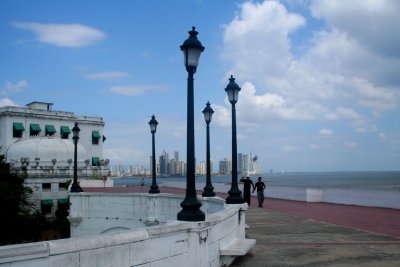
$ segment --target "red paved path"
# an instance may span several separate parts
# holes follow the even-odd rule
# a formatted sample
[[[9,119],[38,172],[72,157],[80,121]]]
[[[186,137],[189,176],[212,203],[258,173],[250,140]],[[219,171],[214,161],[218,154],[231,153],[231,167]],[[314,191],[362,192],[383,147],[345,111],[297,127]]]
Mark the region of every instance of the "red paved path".
[[[396,209],[377,208],[323,203],[314,203],[266,198],[264,204],[263,209],[290,214],[318,221],[339,225],[391,236],[400,238],[400,210]],[[114,188],[83,188],[87,192],[116,192],[120,193],[127,192],[148,192],[149,188],[145,187],[134,187],[120,188],[116,187]],[[178,188],[160,187],[161,193],[185,194],[185,190]],[[258,207],[256,198],[252,196],[251,207]],[[217,193],[218,196],[225,199],[228,195]],[[201,194],[200,190],[197,194]]]

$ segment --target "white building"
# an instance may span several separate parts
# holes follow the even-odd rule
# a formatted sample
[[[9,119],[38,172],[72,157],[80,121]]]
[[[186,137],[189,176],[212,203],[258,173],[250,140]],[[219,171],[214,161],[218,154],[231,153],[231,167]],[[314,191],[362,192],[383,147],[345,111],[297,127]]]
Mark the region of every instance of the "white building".
[[[247,154],[238,153],[238,173],[244,175],[250,175],[259,174],[260,172],[260,164],[259,164],[257,155],[256,155],[251,152]]]
[[[67,192],[65,188],[66,181],[73,178],[73,167],[74,147],[71,131],[76,121],[80,129],[78,147],[78,179],[102,178],[109,173],[108,160],[103,160],[103,143],[105,139],[103,135],[104,122],[101,117],[77,116],[72,112],[52,111],[52,103],[33,102],[28,104],[26,108],[20,107],[0,107],[0,154],[4,154],[6,162],[10,163],[12,169],[16,171],[27,175],[26,183],[33,191],[33,201],[37,207],[41,207],[42,212],[51,216],[59,207],[67,205]]]

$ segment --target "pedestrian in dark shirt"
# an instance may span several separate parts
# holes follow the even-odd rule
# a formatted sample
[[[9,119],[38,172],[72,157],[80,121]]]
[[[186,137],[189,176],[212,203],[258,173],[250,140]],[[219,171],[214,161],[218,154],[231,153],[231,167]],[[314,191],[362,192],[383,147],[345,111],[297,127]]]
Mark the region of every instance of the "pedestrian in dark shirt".
[[[259,207],[262,207],[264,199],[264,191],[266,187],[264,183],[263,181],[262,183],[262,177],[258,177],[258,182],[256,182],[255,187],[253,189],[253,194],[256,188],[257,190],[257,196]]]
[[[247,175],[246,179],[245,177],[242,177],[240,181],[244,183],[243,194],[244,198],[250,207],[251,197],[251,188],[252,186],[254,192],[254,185],[251,179]]]

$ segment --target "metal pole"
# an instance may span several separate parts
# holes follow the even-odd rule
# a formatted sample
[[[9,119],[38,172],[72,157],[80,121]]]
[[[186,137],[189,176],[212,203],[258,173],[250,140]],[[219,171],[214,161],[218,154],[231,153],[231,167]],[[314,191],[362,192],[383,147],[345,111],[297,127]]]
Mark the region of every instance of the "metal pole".
[[[156,167],[155,150],[155,134],[156,133],[152,132],[152,184],[150,188],[149,193],[154,194],[160,193],[160,191],[156,182]]]
[[[235,103],[232,103],[232,179],[231,188],[228,192],[229,196],[227,197],[226,202],[228,204],[241,204],[245,202],[244,198],[241,196],[241,192],[238,187],[237,163],[237,144],[236,123],[236,114]]]
[[[77,146],[79,137],[73,137],[74,147],[74,168],[73,179],[73,183],[71,187],[71,192],[83,192],[82,188],[80,186],[77,181]]]
[[[192,68],[187,68],[188,72],[188,80],[187,111],[187,178],[186,195],[184,201],[179,205],[183,208],[177,215],[177,220],[184,221],[205,221],[205,214],[199,209],[202,205],[200,201],[197,199],[195,185],[195,150],[194,127],[194,88],[193,75],[196,69]]]
[[[206,122],[206,162],[207,166],[206,175],[206,185],[202,194],[203,197],[213,197],[215,196],[214,187],[212,186],[211,179],[211,175],[210,156],[210,139],[209,126],[210,122]]]

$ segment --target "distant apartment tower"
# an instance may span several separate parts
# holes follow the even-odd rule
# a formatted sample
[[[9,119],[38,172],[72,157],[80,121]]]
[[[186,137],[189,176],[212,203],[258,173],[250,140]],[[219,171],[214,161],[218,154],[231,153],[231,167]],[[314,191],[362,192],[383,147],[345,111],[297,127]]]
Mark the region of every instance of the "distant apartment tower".
[[[169,161],[168,163],[168,167],[169,173],[167,173],[171,175],[175,175],[179,174],[177,172],[177,163],[175,159],[173,159]]]
[[[199,165],[197,167],[196,173],[200,175],[205,175],[206,173],[206,163],[205,161],[201,161]]]
[[[177,164],[177,175],[185,176],[186,174],[186,163],[182,161],[179,161]]]
[[[227,158],[223,159],[225,160],[219,161],[219,174],[227,175],[231,174],[232,167],[231,166],[231,161],[226,159]]]
[[[169,173],[168,167],[169,159],[169,154],[164,150],[161,155],[159,160],[160,168],[160,175],[168,175]]]
[[[251,152],[247,154],[238,153],[238,173],[240,174],[247,175],[256,174],[260,173],[260,166],[259,164],[257,155],[256,155]]]

